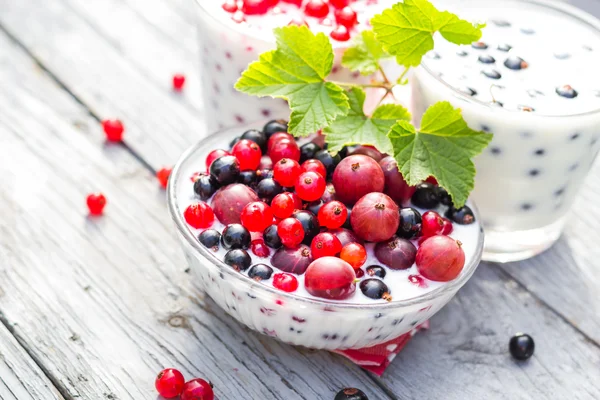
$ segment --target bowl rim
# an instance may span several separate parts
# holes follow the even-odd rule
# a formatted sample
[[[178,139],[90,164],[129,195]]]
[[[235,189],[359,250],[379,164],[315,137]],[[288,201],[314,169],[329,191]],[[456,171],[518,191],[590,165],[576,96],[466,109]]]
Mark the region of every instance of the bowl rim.
[[[188,227],[183,217],[183,212],[177,204],[177,187],[180,182],[184,182],[190,177],[181,175],[187,163],[194,158],[196,153],[205,149],[210,150],[217,147],[209,147],[216,142],[221,142],[224,135],[238,131],[242,132],[249,129],[263,126],[268,119],[240,126],[225,128],[203,138],[186,150],[179,158],[171,173],[167,188],[167,199],[169,211],[179,233],[197,254],[201,256],[207,262],[214,264],[219,271],[248,286],[248,290],[253,289],[263,290],[280,298],[301,302],[308,305],[348,310],[359,309],[367,309],[375,311],[409,307],[433,300],[458,291],[471,277],[480,263],[483,251],[484,237],[484,230],[478,210],[473,203],[469,203],[480,226],[479,237],[474,255],[470,264],[464,266],[463,270],[458,278],[424,294],[412,298],[386,303],[367,304],[361,303],[352,303],[322,299],[314,299],[291,293],[284,292],[268,285],[261,285],[243,273],[236,271],[219,259],[200,243],[194,234]]]
[[[533,118],[574,118],[600,114],[600,108],[580,113],[570,114],[557,114],[529,113],[514,109],[507,109],[503,107],[496,107],[491,103],[481,101],[466,94],[446,81],[427,66],[427,61],[424,57],[420,65],[415,71],[422,70],[438,84],[442,85],[446,88],[451,90],[452,94],[462,100],[493,112],[502,113],[518,113]],[[539,7],[556,11],[573,19],[596,31],[600,38],[600,20],[591,14],[579,8],[565,2],[556,0],[509,0],[514,3],[525,3]]]

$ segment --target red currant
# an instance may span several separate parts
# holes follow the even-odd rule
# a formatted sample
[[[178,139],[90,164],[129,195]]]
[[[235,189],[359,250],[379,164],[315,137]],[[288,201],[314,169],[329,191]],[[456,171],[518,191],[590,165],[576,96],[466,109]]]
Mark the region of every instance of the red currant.
[[[269,0],[243,0],[242,11],[247,15],[259,15],[266,14],[270,6]]]
[[[299,220],[290,217],[282,220],[277,227],[277,231],[283,245],[289,248],[294,248],[300,244],[304,238],[305,233],[302,224]]]
[[[343,9],[335,11],[335,18],[337,23],[344,26],[349,29],[358,23],[357,18],[357,13],[350,7],[344,7]]]
[[[446,218],[442,218],[443,222],[443,225],[441,233],[443,235],[448,235],[452,233],[453,231],[453,226],[452,222],[448,219]]]
[[[327,16],[329,12],[329,7],[326,1],[322,0],[309,0],[305,6],[305,14],[312,17],[319,18],[323,18]]]
[[[184,378],[181,372],[175,369],[169,368],[165,369],[159,373],[155,381],[155,385],[156,389],[161,396],[165,398],[172,398],[180,395],[183,389],[185,382]]]
[[[243,139],[236,143],[232,149],[232,155],[238,159],[240,166],[240,171],[249,170],[256,170],[259,165],[261,160],[262,154],[260,147],[254,142],[247,139]]]
[[[296,192],[301,199],[309,202],[318,200],[323,194],[325,190],[326,186],[326,182],[324,178],[320,174],[313,172],[304,172],[298,176],[295,186]]]
[[[324,227],[330,229],[336,229],[341,227],[346,221],[348,214],[346,206],[342,203],[338,201],[330,201],[322,206],[318,213],[319,226]]]
[[[214,215],[213,211],[209,205],[203,202],[200,202],[189,205],[184,212],[184,218],[189,225],[196,229],[207,228],[211,226],[214,220]]]
[[[294,292],[298,287],[298,280],[294,275],[286,273],[278,273],[273,276],[273,286],[276,288],[286,292]]]
[[[366,261],[367,257],[367,253],[364,246],[354,242],[345,245],[342,249],[340,253],[340,258],[350,264],[355,270],[361,267]]]
[[[311,160],[306,160],[301,166],[303,172],[307,172],[310,171],[315,172],[319,174],[325,178],[327,174],[326,168],[322,162],[316,159],[309,159]]]
[[[265,203],[257,201],[249,203],[244,207],[240,215],[240,219],[243,226],[252,232],[261,232],[271,225],[273,220],[273,213],[270,206]]]
[[[409,281],[415,285],[421,288],[427,288],[428,286],[427,282],[425,280],[422,276],[418,275],[409,275],[408,278]]]
[[[121,121],[117,119],[113,120],[106,120],[102,121],[102,126],[106,136],[107,140],[113,142],[121,142],[123,137],[124,127]]]
[[[175,74],[172,79],[172,83],[174,91],[182,91],[183,87],[185,83],[185,76],[182,74]]]
[[[222,5],[224,11],[232,13],[238,10],[237,1],[238,0],[225,0]]]
[[[161,187],[166,189],[168,182],[169,177],[172,171],[172,168],[170,168],[164,167],[166,168],[161,168],[158,172],[157,170],[156,176],[161,186]]]
[[[422,237],[429,237],[441,234],[444,226],[444,223],[442,218],[437,212],[433,211],[426,211],[422,216]]]
[[[348,41],[350,38],[350,34],[348,28],[347,28],[343,25],[338,25],[336,28],[331,31],[330,36],[333,39],[339,41]]]
[[[251,241],[251,251],[257,256],[261,258],[266,258],[270,255],[270,251],[268,247],[261,238],[256,240]]]
[[[329,0],[329,4],[333,6],[333,7],[337,9],[341,9],[348,6],[350,4],[350,0]]]
[[[211,151],[208,155],[205,162],[207,170],[209,170],[211,165],[213,161],[223,156],[227,155],[231,155],[228,151],[220,149],[214,149],[216,150]]]
[[[214,396],[213,387],[211,383],[199,378],[196,378],[185,383],[183,390],[181,394],[180,400],[214,400]]]
[[[294,201],[293,194],[289,192],[285,192],[279,194],[275,196],[271,202],[272,211],[275,217],[283,219],[286,218],[291,217],[295,209],[297,209]]]
[[[311,252],[313,259],[317,259],[321,257],[330,256],[337,256],[341,252],[342,248],[342,244],[340,240],[333,234],[329,232],[323,232],[316,235],[313,239],[311,243]]]
[[[283,158],[288,158],[299,162],[301,152],[297,144],[294,140],[286,139],[281,139],[273,144],[269,151],[269,154],[273,162],[276,163]]]
[[[273,177],[281,186],[286,187],[293,187],[295,184],[297,178],[302,171],[300,165],[297,161],[285,158],[283,158],[274,165],[273,170]]]
[[[106,199],[104,195],[100,193],[89,194],[86,200],[87,204],[90,214],[96,216],[101,215],[106,204]]]
[[[269,137],[269,138],[267,142],[267,149],[269,153],[273,145],[283,139],[285,139],[294,140],[293,136],[288,133],[284,132],[278,132]]]

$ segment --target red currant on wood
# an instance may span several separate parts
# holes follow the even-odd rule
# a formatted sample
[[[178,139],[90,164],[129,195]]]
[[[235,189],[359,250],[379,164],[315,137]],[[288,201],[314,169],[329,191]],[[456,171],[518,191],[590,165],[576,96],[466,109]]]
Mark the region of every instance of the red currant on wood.
[[[179,92],[182,91],[183,87],[185,83],[185,76],[182,74],[175,74],[172,79],[172,83],[173,87],[174,90]]]
[[[168,182],[169,177],[172,171],[172,168],[170,168],[164,167],[166,168],[161,168],[156,174],[156,178],[157,178],[162,188],[166,189]]]
[[[300,221],[294,218],[285,218],[278,224],[277,231],[282,243],[285,247],[292,248],[296,247],[301,243],[304,238],[305,233],[302,225]]]
[[[319,199],[323,194],[325,190],[326,186],[326,182],[324,178],[320,174],[313,172],[308,171],[303,173],[298,176],[295,186],[296,192],[301,199],[305,201],[315,201]]]
[[[184,378],[180,371],[175,369],[169,368],[160,372],[156,378],[155,383],[156,389],[161,396],[165,398],[173,398],[180,395],[183,389],[185,382]]]
[[[102,126],[106,136],[107,140],[113,142],[121,142],[123,137],[124,127],[121,121],[117,119],[113,120],[106,120],[102,121]]]
[[[273,214],[270,206],[263,202],[251,202],[244,207],[241,213],[240,218],[242,225],[251,232],[261,232],[271,225],[273,220]]]
[[[345,222],[348,216],[348,212],[346,206],[342,203],[338,201],[330,201],[321,207],[318,213],[318,217],[319,223],[321,227],[325,227],[329,229],[336,229],[341,227]]]
[[[214,396],[213,387],[211,383],[199,378],[196,378],[185,383],[183,390],[181,394],[180,400],[214,400]]]
[[[200,202],[189,205],[184,212],[184,218],[189,225],[196,229],[207,228],[211,226],[214,220],[214,215],[213,211],[209,205],[203,202]]]
[[[87,204],[90,214],[96,216],[101,215],[106,204],[106,199],[104,195],[100,193],[89,194],[86,200]]]

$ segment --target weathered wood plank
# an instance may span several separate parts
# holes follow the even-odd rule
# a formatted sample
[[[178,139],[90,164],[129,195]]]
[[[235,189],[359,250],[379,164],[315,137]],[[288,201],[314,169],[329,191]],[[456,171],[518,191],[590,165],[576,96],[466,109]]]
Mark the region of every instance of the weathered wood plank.
[[[185,270],[187,266],[174,239],[162,192],[149,172],[120,146],[102,146],[102,136],[86,133],[85,127],[93,127],[96,121],[66,93],[55,85],[0,34],[0,110],[0,175],[0,204],[4,212],[0,225],[0,287],[5,294],[0,299],[0,308],[15,334],[69,398],[99,399],[104,398],[133,399],[154,397],[153,379],[157,371],[166,366],[178,366],[188,377],[205,376],[214,382],[220,399],[260,398],[269,399],[301,399],[328,398],[343,385],[360,385],[376,399],[388,398],[359,368],[329,353],[301,351],[248,331],[202,298]],[[97,219],[87,217],[84,203],[85,193],[101,189],[107,196],[109,203],[105,216]]]
[[[541,304],[530,294],[492,265],[483,264],[467,284],[451,302],[432,319],[432,328],[430,332],[417,336],[392,365],[384,376],[384,380],[400,398],[419,398],[452,400],[497,398],[514,400],[545,399],[582,399],[591,400],[600,398],[600,348],[588,341],[570,326]],[[531,333],[536,345],[535,354],[527,363],[517,363],[511,359],[508,349],[508,339],[518,331]]]
[[[43,372],[35,363],[6,328],[0,323],[0,369],[0,399],[7,400],[25,400],[48,399],[63,400],[63,398]]]
[[[200,111],[185,100],[187,93],[182,97],[168,90],[171,64],[154,59],[161,54],[149,53],[153,43],[138,44],[142,50],[136,53],[148,67],[144,69],[123,54],[117,35],[113,40],[106,39],[94,26],[71,9],[67,3],[60,1],[26,0],[22,1],[0,0],[0,25],[23,44],[33,56],[43,63],[75,95],[88,106],[99,119],[117,117],[123,120],[127,128],[126,142],[155,168],[173,163],[181,152],[205,133]],[[156,76],[149,72],[154,64],[160,64],[158,75],[166,75],[158,85]],[[130,51],[135,46],[128,42],[123,48]],[[158,40],[161,35],[155,34],[153,38]],[[167,60],[173,53],[163,56]],[[133,22],[138,28],[143,24]],[[127,24],[126,20],[121,20],[121,24]],[[173,49],[177,48],[176,44],[172,44]],[[194,91],[192,86],[189,96]]]

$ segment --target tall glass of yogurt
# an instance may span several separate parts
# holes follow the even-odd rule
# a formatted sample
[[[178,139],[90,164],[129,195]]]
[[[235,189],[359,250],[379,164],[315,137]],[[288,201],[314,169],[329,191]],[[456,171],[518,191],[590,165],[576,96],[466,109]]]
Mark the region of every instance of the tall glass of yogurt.
[[[581,187],[600,147],[600,21],[574,7],[558,2],[543,0],[463,0],[437,2],[467,19],[488,21],[481,41],[468,46],[455,46],[437,39],[435,50],[428,54],[412,78],[412,107],[415,115],[421,115],[428,106],[439,101],[448,101],[461,109],[470,128],[492,132],[494,136],[492,143],[475,161],[477,172],[475,188],[472,197],[479,207],[486,231],[485,260],[503,262],[525,259],[548,249],[559,237],[564,226],[567,213]]]
[[[266,118],[286,118],[289,114],[289,109],[285,100],[266,98],[259,99],[237,92],[234,88],[234,84],[251,62],[258,60],[260,54],[276,47],[272,29],[293,24],[307,24],[313,32],[322,32],[331,38],[336,57],[330,79],[345,82],[364,82],[367,78],[340,67],[339,63],[344,50],[351,44],[353,39],[361,30],[370,28],[369,20],[376,14],[394,4],[397,0],[332,0],[323,2],[306,0],[271,0],[274,5],[262,10],[252,9],[249,4],[261,3],[258,1],[196,0],[197,8],[205,115],[208,131],[241,124]],[[348,22],[349,15],[342,15],[346,6],[356,14],[356,23]],[[310,8],[309,3],[317,4],[324,3],[326,8]]]

